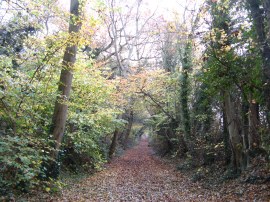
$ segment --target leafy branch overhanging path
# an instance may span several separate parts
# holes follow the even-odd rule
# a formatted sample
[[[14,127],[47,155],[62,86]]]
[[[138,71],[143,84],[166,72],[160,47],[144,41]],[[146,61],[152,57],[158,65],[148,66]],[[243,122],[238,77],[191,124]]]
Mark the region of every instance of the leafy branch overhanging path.
[[[88,178],[82,180],[63,191],[62,197],[57,199],[57,201],[152,201],[216,201],[231,200],[232,195],[224,195],[219,192],[203,188],[199,183],[192,183],[188,177],[176,170],[174,166],[167,163],[157,157],[149,146],[147,140],[142,140],[140,144],[129,150],[121,157],[113,160],[104,170]]]

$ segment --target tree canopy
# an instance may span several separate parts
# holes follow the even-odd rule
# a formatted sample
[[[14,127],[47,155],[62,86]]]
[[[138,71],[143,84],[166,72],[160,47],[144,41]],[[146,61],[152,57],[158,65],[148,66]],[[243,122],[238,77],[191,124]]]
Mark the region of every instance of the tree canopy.
[[[159,7],[155,8],[152,3],[142,0],[101,0],[97,1],[77,0],[63,1],[45,0],[2,0],[0,4],[0,191],[2,195],[18,191],[30,191],[41,185],[42,189],[49,191],[57,185],[57,180],[62,172],[87,172],[101,169],[103,164],[138,142],[143,134],[148,136],[150,144],[160,155],[170,155],[196,167],[205,166],[222,162],[226,168],[226,177],[239,176],[250,166],[262,159],[269,162],[270,152],[270,18],[269,0],[216,0],[194,1],[184,4],[178,2],[178,8],[165,14]]]

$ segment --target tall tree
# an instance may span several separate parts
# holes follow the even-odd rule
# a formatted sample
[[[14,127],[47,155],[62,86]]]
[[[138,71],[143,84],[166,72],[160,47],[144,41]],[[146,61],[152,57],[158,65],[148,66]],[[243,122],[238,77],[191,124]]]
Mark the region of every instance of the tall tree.
[[[269,37],[266,36],[269,34],[269,25],[270,25],[269,21],[270,17],[269,6],[270,5],[269,0],[260,1],[256,0],[247,0],[248,5],[250,10],[250,13],[253,19],[254,25],[257,35],[257,41],[260,47],[260,51],[262,58],[263,62],[262,66],[263,78],[262,77],[263,83],[263,87],[264,99],[267,109],[268,125],[270,122],[270,69],[270,52]]]
[[[217,82],[219,86],[219,91],[220,91],[224,101],[224,112],[225,119],[223,124],[227,125],[232,155],[231,160],[232,165],[235,172],[241,172],[244,165],[243,150],[243,141],[240,132],[241,127],[239,124],[240,122],[237,108],[233,100],[233,96],[236,92],[235,91],[235,87],[233,83],[230,83],[234,80],[232,72],[232,66],[233,62],[229,63],[231,56],[234,54],[231,50],[232,41],[228,38],[231,34],[231,22],[230,9],[233,5],[233,1],[222,0],[218,2],[209,1],[210,8],[211,6],[212,24],[213,34],[212,38],[214,39],[211,43],[211,48],[210,59],[213,73],[216,75],[214,79],[220,79]],[[223,139],[226,140],[226,137]]]
[[[81,15],[80,6],[80,0],[70,0],[70,12],[69,35],[68,44],[65,50],[62,64],[62,68],[60,76],[59,85],[58,87],[59,95],[57,98],[54,109],[54,112],[52,120],[52,127],[51,131],[55,141],[55,149],[53,154],[53,158],[57,159],[58,157],[59,151],[64,134],[67,117],[68,109],[68,100],[69,100],[72,83],[73,73],[73,68],[76,61],[77,47],[77,40],[79,36],[79,32],[81,25],[80,19]],[[57,177],[56,175],[52,177]]]
[[[182,66],[183,66],[181,78],[182,78],[180,82],[181,87],[180,92],[180,100],[182,112],[182,118],[181,118],[183,122],[183,128],[185,133],[185,137],[186,139],[190,139],[191,132],[190,125],[190,116],[188,104],[189,92],[190,94],[189,85],[189,72],[191,71],[192,65],[192,48],[191,43],[189,40],[185,46],[182,62]]]

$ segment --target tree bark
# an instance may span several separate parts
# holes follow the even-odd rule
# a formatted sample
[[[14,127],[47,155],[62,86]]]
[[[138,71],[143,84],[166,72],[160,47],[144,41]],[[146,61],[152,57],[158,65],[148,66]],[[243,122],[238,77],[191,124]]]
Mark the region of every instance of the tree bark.
[[[224,101],[226,116],[228,124],[228,129],[229,133],[230,141],[232,152],[232,161],[233,167],[236,173],[242,172],[241,171],[243,167],[243,161],[242,152],[243,146],[240,133],[238,128],[239,126],[235,112],[236,111],[232,102],[230,93],[227,90],[224,95]]]
[[[55,151],[53,157],[56,159],[58,156],[59,151],[64,134],[65,126],[67,118],[68,107],[67,102],[69,100],[72,82],[73,74],[73,68],[76,61],[77,45],[72,41],[66,48],[63,59],[62,67],[58,89],[59,94],[60,94],[57,98],[55,105],[54,112],[52,120],[52,133],[55,141]],[[69,31],[70,37],[77,37],[73,35],[78,33],[80,29],[80,23],[78,23],[78,19],[80,16],[79,8],[80,4],[79,5],[79,0],[71,0],[70,5],[70,14],[71,14],[69,27]],[[73,21],[75,16],[75,22]]]
[[[266,15],[267,27],[266,34],[268,37],[267,36],[268,40],[268,44],[270,41],[269,42],[270,38],[270,0],[263,0],[263,3],[264,11]]]
[[[180,81],[181,87],[180,85],[181,89],[180,97],[182,114],[181,119],[183,122],[183,126],[186,140],[190,140],[191,136],[190,116],[189,108],[188,106],[189,88],[189,76],[188,74],[192,67],[191,50],[192,49],[190,40],[189,40],[185,46],[183,61],[182,60],[183,66],[182,74],[183,76],[182,81]]]
[[[128,142],[128,141],[131,131],[133,123],[133,110],[130,110],[130,111],[128,119],[128,123],[127,128],[125,133],[124,142],[124,147],[126,150]]]
[[[225,164],[228,165],[229,165],[229,164],[231,160],[231,156],[230,139],[228,129],[228,124],[226,116],[225,108],[225,104],[223,101],[223,105],[222,109],[223,113],[222,115],[223,121],[222,119],[223,123],[223,138],[224,146],[225,160]]]
[[[254,26],[257,33],[257,40],[259,44],[260,48],[260,50],[263,61],[262,71],[263,75],[262,82],[263,80],[263,91],[265,104],[267,108],[267,112],[268,120],[270,120],[270,67],[270,49],[269,42],[267,37],[267,33],[269,33],[269,26],[267,31],[267,27],[265,21],[270,19],[270,14],[269,7],[266,7],[270,5],[270,4],[269,0],[264,0],[264,4],[262,5],[260,1],[256,0],[247,0],[248,3],[250,8],[250,12],[254,22]],[[260,7],[265,5],[265,11]],[[268,20],[267,25],[270,26],[270,22]],[[266,13],[266,18],[265,16]]]
[[[109,158],[111,159],[113,156],[116,150],[117,145],[117,141],[119,134],[120,130],[119,132],[119,129],[116,129],[114,132],[111,144],[109,150]]]
[[[248,150],[249,146],[249,141],[248,137],[249,139],[248,133],[249,135],[249,116],[248,118],[249,110],[249,103],[247,99],[246,100],[245,96],[241,96],[243,97],[242,104],[242,111],[241,115],[242,119],[242,123],[241,125],[242,127],[241,132],[242,130],[243,146],[243,150],[246,151]]]
[[[250,99],[249,104],[248,121],[249,119],[249,150],[252,151],[260,147],[260,142],[259,127],[260,123],[259,118],[259,107],[255,100]]]

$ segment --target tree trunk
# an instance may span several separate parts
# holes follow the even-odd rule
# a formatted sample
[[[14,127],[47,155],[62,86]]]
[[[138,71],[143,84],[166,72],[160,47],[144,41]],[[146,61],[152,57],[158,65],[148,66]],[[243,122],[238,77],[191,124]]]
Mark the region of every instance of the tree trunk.
[[[76,61],[77,45],[72,41],[66,48],[63,59],[62,67],[58,89],[59,95],[56,100],[52,122],[51,132],[55,141],[54,149],[52,153],[52,158],[56,160],[53,162],[44,162],[43,168],[44,168],[46,174],[46,178],[54,178],[56,179],[59,175],[59,165],[58,161],[59,151],[64,134],[65,126],[67,118],[68,107],[67,105],[70,95],[71,88],[73,75],[73,67]],[[78,22],[74,22],[74,18],[75,16],[77,21],[80,16],[79,7],[79,0],[71,0],[70,5],[70,21],[69,28],[70,38],[74,39],[74,34],[78,33],[80,29],[80,25]]]
[[[183,134],[180,133],[178,134],[177,135],[179,139],[179,144],[178,142],[179,146],[179,154],[180,158],[185,156],[186,152],[188,151],[188,147],[184,138]]]
[[[270,38],[270,0],[263,0],[264,11],[265,11],[266,17],[267,27],[266,34],[268,37],[267,36],[268,40],[268,44],[270,41],[269,42]]]
[[[245,137],[244,138],[244,142],[243,142],[245,146],[246,149],[248,149],[249,145],[248,141],[249,125],[249,120],[248,116],[249,112],[249,102],[245,98],[243,95],[242,99],[243,97],[242,104],[242,114],[241,112],[242,120],[242,130]]]
[[[249,135],[248,137],[249,131],[249,121],[248,117],[249,107],[249,103],[247,99],[246,99],[244,95],[242,97],[242,111],[241,115],[242,115],[241,131],[243,146],[242,152],[243,154],[243,166],[246,167],[248,165],[249,161],[248,149],[249,147]]]
[[[252,151],[253,151],[260,147],[260,142],[259,127],[260,123],[259,118],[259,107],[255,100],[250,99],[249,104],[248,121],[249,119],[249,150]]]
[[[232,159],[233,167],[236,173],[242,172],[241,171],[243,167],[243,161],[242,152],[243,146],[240,133],[239,132],[239,126],[235,112],[236,111],[232,102],[230,93],[229,92],[225,92],[224,97],[225,95],[224,100],[226,116],[228,124],[228,129],[229,133],[230,141],[232,152]]]
[[[185,135],[185,139],[188,140],[191,138],[190,116],[189,111],[188,105],[189,89],[189,78],[188,74],[192,67],[191,50],[191,42],[187,42],[186,47],[185,45],[184,55],[182,63],[183,63],[183,68],[182,73],[183,77],[181,83],[181,90],[180,97],[182,114],[181,119],[183,123],[183,127]]]
[[[114,132],[111,144],[109,150],[109,158],[111,159],[113,156],[115,152],[117,144],[117,140],[119,135],[119,129],[116,129]]]
[[[264,0],[265,12],[261,7],[261,2],[257,0],[247,0],[247,1],[249,5],[251,14],[254,22],[254,26],[257,33],[257,40],[260,46],[260,49],[263,61],[263,65],[262,69],[263,75],[262,82],[263,80],[263,91],[265,104],[267,108],[267,112],[268,120],[270,120],[270,67],[270,49],[269,42],[267,36],[267,32],[268,34],[270,28],[266,29],[265,20],[270,18],[270,14],[269,7],[266,7],[270,5],[270,4],[269,0]],[[270,25],[270,23],[268,20],[267,25]],[[265,16],[266,13],[266,18]]]
[[[231,156],[230,139],[228,129],[228,124],[226,116],[225,107],[225,103],[223,103],[223,110],[222,108],[223,113],[222,118],[223,118],[222,122],[223,120],[223,138],[224,146],[225,160],[225,164],[228,165],[229,165],[232,156]]]
[[[69,100],[72,82],[73,74],[73,67],[76,61],[77,45],[73,43],[67,46],[63,58],[62,67],[58,89],[58,91],[60,94],[56,101],[54,111],[52,122],[52,133],[55,140],[56,141],[54,158],[57,158],[63,137],[65,128],[65,125],[67,118],[68,107],[66,102]],[[80,25],[78,22],[74,22],[74,16],[79,19],[79,0],[71,0],[70,5],[70,15],[71,13],[69,28],[69,33],[71,34],[78,33],[80,29]],[[70,37],[74,37],[72,34]]]
[[[129,116],[128,119],[128,125],[125,133],[124,142],[124,147],[126,150],[128,142],[128,141],[131,131],[133,123],[133,110],[130,110]]]

